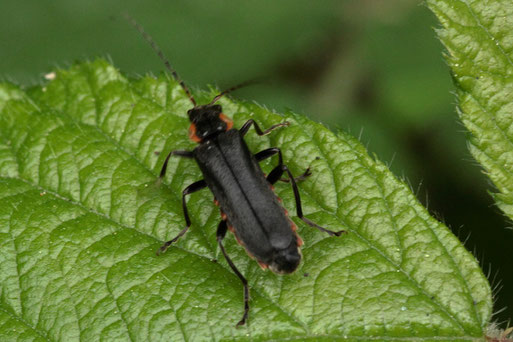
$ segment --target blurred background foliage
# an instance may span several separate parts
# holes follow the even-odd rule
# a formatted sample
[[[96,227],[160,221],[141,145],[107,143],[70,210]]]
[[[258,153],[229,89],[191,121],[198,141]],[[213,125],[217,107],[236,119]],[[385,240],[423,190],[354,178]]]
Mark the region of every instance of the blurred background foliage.
[[[345,130],[360,138],[369,151],[388,164],[394,173],[408,182],[420,200],[434,216],[446,223],[479,259],[493,286],[502,287],[497,296],[495,311],[508,307],[494,318],[501,322],[513,317],[513,279],[511,251],[513,244],[513,230],[506,228],[511,225],[494,205],[489,193],[491,185],[467,150],[464,129],[457,117],[450,72],[442,57],[443,48],[435,35],[436,19],[420,1],[407,0],[313,1],[308,0],[246,1],[153,0],[144,2],[128,1],[27,0],[23,1],[1,1],[0,6],[0,77],[26,86],[43,82],[43,75],[56,67],[65,67],[78,60],[101,56],[110,58],[118,68],[132,76],[160,72],[165,68],[155,54],[139,35],[119,14],[125,10],[136,18],[161,46],[184,80],[193,87],[206,88],[209,84],[223,88],[260,76],[269,82],[241,90],[233,96],[255,101],[279,112],[290,110],[304,114],[327,125],[334,130]]]

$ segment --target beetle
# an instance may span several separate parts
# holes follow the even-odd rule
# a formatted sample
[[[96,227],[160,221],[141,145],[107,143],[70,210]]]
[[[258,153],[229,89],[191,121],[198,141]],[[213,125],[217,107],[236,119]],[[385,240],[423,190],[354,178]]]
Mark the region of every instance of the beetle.
[[[303,179],[310,175],[309,167],[299,178],[294,178],[288,167],[284,164],[281,150],[276,147],[268,148],[255,154],[251,153],[243,138],[252,125],[259,136],[263,136],[280,127],[288,126],[289,122],[278,123],[263,131],[254,120],[250,119],[239,129],[234,128],[232,120],[223,114],[222,107],[216,103],[221,97],[252,82],[246,82],[221,92],[208,104],[198,106],[192,94],[165,57],[162,51],[140,24],[126,13],[125,18],[137,29],[158,55],[175,79],[180,84],[193,106],[187,113],[190,121],[189,137],[199,145],[192,151],[180,150],[171,151],[166,157],[158,179],[163,180],[171,156],[194,159],[198,165],[204,178],[189,185],[182,192],[182,206],[186,224],[176,237],[164,243],[157,252],[158,255],[164,252],[188,231],[191,225],[186,202],[186,196],[208,187],[214,195],[215,202],[220,208],[222,218],[217,228],[216,237],[220,249],[229,266],[241,281],[244,289],[244,313],[237,326],[245,325],[249,313],[249,288],[247,280],[237,268],[225,250],[223,243],[226,234],[229,229],[249,255],[256,260],[262,269],[268,269],[278,274],[286,274],[294,272],[298,267],[302,257],[300,248],[303,242],[297,233],[297,228],[273,190],[273,184],[280,180],[291,184],[295,199],[297,216],[307,224],[333,236],[340,236],[345,230],[335,231],[329,230],[311,221],[303,215],[300,196],[296,181]],[[278,165],[266,176],[259,166],[259,162],[278,154]],[[281,178],[285,172],[289,179]]]

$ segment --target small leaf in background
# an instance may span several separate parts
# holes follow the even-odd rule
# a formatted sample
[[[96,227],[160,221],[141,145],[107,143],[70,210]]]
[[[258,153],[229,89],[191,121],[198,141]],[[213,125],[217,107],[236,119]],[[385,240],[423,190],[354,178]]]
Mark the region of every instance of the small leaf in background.
[[[446,59],[451,68],[458,100],[458,110],[461,120],[469,132],[468,143],[470,151],[476,160],[481,164],[494,186],[492,195],[497,205],[509,219],[513,220],[513,45],[513,3],[509,1],[437,1],[427,0],[428,6],[436,15],[442,26],[438,31],[438,35],[447,50]],[[510,258],[506,258],[506,268],[501,277],[507,288],[497,295],[506,299],[506,304],[511,296],[511,290],[508,294],[508,285],[513,279]],[[496,247],[501,242],[490,232],[492,242]],[[513,237],[510,230],[503,234],[504,238]],[[500,311],[506,308],[498,307]],[[497,268],[501,265],[493,265]]]
[[[314,174],[299,185],[306,216],[330,229],[348,229],[348,235],[332,239],[294,218],[305,241],[303,262],[296,273],[285,277],[262,271],[229,236],[226,250],[250,282],[252,297],[249,325],[235,329],[242,310],[242,285],[220,257],[215,243],[215,229],[220,218],[208,190],[192,195],[188,202],[193,225],[189,233],[163,255],[156,257],[155,250],[183,227],[180,190],[202,176],[192,160],[172,159],[162,186],[155,184],[167,151],[174,149],[192,149],[195,145],[188,140],[186,111],[191,106],[180,87],[165,77],[128,80],[104,60],[98,60],[57,71],[55,80],[26,92],[8,83],[0,86],[0,340],[84,341],[105,340],[137,341],[222,340],[303,340],[364,339],[477,340],[483,337],[490,320],[492,305],[490,287],[476,260],[444,225],[432,218],[418,202],[406,184],[396,179],[383,164],[369,157],[361,143],[345,133],[334,134],[321,125],[295,114],[277,115],[257,105],[222,99],[225,113],[234,118],[237,128],[251,117],[264,127],[286,120],[293,124],[264,138],[250,132],[246,139],[253,152],[271,146],[281,146],[286,163],[297,175],[311,165]],[[275,186],[289,213],[294,213],[294,196],[286,183]],[[206,101],[214,93],[200,93],[196,99]],[[267,161],[262,167],[268,172],[275,161]]]
[[[510,219],[513,219],[513,53],[513,42],[511,33],[513,29],[513,2],[505,0],[490,1],[436,1],[428,0],[428,5],[440,20],[443,28],[438,31],[439,36],[448,51],[447,60],[453,72],[453,78],[456,85],[461,119],[470,132],[469,145],[471,153],[484,168],[496,188],[494,197],[498,205]]]

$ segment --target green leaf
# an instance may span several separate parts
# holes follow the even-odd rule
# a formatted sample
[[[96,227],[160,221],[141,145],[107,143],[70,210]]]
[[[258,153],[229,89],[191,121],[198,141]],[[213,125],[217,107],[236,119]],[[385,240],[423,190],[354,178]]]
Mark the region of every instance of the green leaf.
[[[482,165],[498,191],[494,196],[498,206],[513,220],[513,68],[513,3],[507,0],[487,1],[428,0],[428,5],[439,19],[443,27],[437,33],[448,51],[447,59],[453,73],[453,78],[456,85],[461,119],[470,132],[469,145],[471,153]]]
[[[236,330],[235,325],[242,313],[242,286],[216,248],[215,229],[220,218],[208,190],[192,195],[188,202],[193,224],[191,231],[161,257],[154,254],[160,245],[177,234],[184,224],[180,202],[182,188],[202,177],[194,161],[172,158],[164,183],[156,185],[158,174],[168,150],[195,148],[187,135],[189,102],[180,87],[166,77],[128,80],[103,59],[58,71],[54,80],[27,92],[5,83],[0,90],[0,340],[100,341],[217,340],[225,339],[256,340],[332,339],[471,340],[482,338],[492,310],[490,286],[474,258],[445,226],[428,215],[405,183],[395,178],[383,164],[369,157],[360,142],[344,133],[334,134],[321,125],[295,114],[277,115],[257,105],[222,99],[225,114],[234,118],[236,128],[252,117],[264,128],[287,119],[292,126],[275,131],[266,139],[250,132],[246,139],[253,152],[269,146],[281,146],[286,163],[297,175],[311,164],[313,175],[299,185],[307,217],[331,229],[347,228],[348,234],[336,239],[304,225],[293,215],[294,201],[291,189],[285,183],[275,186],[304,238],[304,260],[296,274],[280,276],[262,270],[229,235],[226,240],[228,252],[251,284],[250,324]],[[204,104],[214,93],[197,93],[197,100]],[[262,163],[266,173],[276,161]]]

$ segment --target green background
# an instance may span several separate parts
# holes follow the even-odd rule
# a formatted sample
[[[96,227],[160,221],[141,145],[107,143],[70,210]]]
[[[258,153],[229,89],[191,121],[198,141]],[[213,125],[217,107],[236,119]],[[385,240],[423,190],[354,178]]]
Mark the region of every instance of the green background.
[[[496,316],[498,322],[513,317],[513,273],[511,269],[510,247],[513,243],[513,231],[488,194],[491,185],[467,150],[464,127],[458,121],[449,69],[443,60],[442,49],[433,29],[439,25],[429,10],[418,1],[395,0],[385,1],[244,1],[147,1],[143,3],[104,1],[32,1],[0,3],[0,76],[4,79],[27,85],[42,83],[44,74],[55,68],[67,66],[77,60],[108,56],[119,69],[133,76],[150,72],[157,74],[165,68],[149,47],[119,14],[124,10],[136,18],[157,41],[185,81],[192,87],[204,88],[209,84],[224,88],[255,77],[264,77],[266,83],[239,91],[235,96],[256,101],[280,112],[291,109],[326,124],[334,130],[340,129],[356,135],[379,159],[388,163],[395,174],[408,180],[418,197],[434,216],[445,222],[479,259],[493,286],[503,286],[498,293],[495,312],[510,304],[509,308]]]

